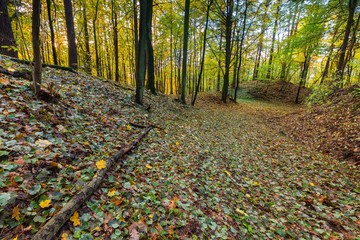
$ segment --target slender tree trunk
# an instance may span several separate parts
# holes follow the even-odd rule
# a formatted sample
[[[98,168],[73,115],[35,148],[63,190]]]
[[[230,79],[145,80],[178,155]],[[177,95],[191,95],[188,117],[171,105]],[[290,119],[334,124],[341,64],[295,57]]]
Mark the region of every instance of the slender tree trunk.
[[[101,66],[100,62],[98,46],[97,31],[97,18],[98,14],[99,0],[96,1],[95,10],[95,15],[93,21],[93,32],[94,38],[95,56],[96,68],[97,76],[102,76]]]
[[[111,10],[113,33],[114,54],[115,68],[115,81],[118,82],[119,82],[120,78],[119,69],[119,55],[118,36],[118,17],[117,12],[115,8],[115,0],[112,0],[111,3]]]
[[[225,70],[223,87],[222,94],[222,100],[225,104],[227,101],[228,92],[229,84],[229,75],[230,69],[231,53],[232,25],[233,4],[233,0],[227,0],[226,9],[226,30],[225,35],[226,33],[225,41],[226,39],[225,66]]]
[[[171,21],[170,36],[170,94],[173,95],[173,87],[174,89],[173,84],[173,32],[172,19],[171,17]]]
[[[16,42],[13,33],[7,7],[8,3],[8,0],[1,0],[0,3],[0,54],[3,54],[12,57],[18,58],[18,53],[16,49]]]
[[[90,38],[88,28],[87,17],[86,4],[84,0],[83,5],[83,11],[84,27],[85,45],[85,51],[86,49],[85,56],[85,72],[91,74],[91,61],[90,44]]]
[[[236,80],[236,85],[234,95],[234,99],[236,102],[237,98],[237,91],[239,87],[240,78],[240,74],[242,65],[242,61],[243,57],[242,58],[243,53],[244,43],[245,38],[245,34],[247,18],[247,13],[249,4],[248,0],[245,0],[245,7],[244,16],[242,33],[241,37],[240,46],[240,51],[239,56],[240,54],[239,60],[239,64],[237,72],[238,76]]]
[[[342,86],[342,82],[345,68],[347,64],[347,62],[345,58],[346,51],[348,46],[349,38],[352,26],[354,21],[353,16],[354,18],[355,7],[356,9],[358,0],[348,0],[348,10],[349,12],[343,40],[340,50],[339,58],[337,66],[336,75],[337,81],[340,87]]]
[[[51,12],[51,0],[46,0],[47,6],[48,19],[50,31],[51,41],[52,51],[53,61],[55,65],[60,65],[58,64],[57,55],[55,41],[55,37],[53,23]]]
[[[218,61],[218,65],[217,80],[217,88],[216,88],[218,92],[220,91],[220,87],[221,77],[222,63],[221,58],[219,55]],[[222,33],[220,33],[220,37],[219,48],[220,54],[222,51]]]
[[[139,35],[138,54],[137,65],[137,69],[136,90],[135,101],[139,104],[143,105],[143,99],[144,85],[146,70],[145,64],[146,40],[146,14],[148,7],[147,8],[148,1],[146,0],[140,0],[140,14]]]
[[[189,24],[190,4],[190,0],[185,0],[185,8],[184,25],[184,29],[183,48],[183,55],[182,67],[181,84],[182,82],[181,89],[181,102],[184,104],[186,104],[186,83],[187,63],[188,46],[189,30]]]
[[[154,52],[152,42],[152,20],[153,4],[153,0],[148,0],[147,6],[146,17],[146,35],[147,55],[147,62],[148,76],[147,87],[151,92],[152,94],[156,94],[155,82],[154,69]]]
[[[266,79],[271,79],[272,71],[272,65],[274,54],[274,45],[275,43],[277,30],[279,17],[280,6],[280,2],[279,0],[277,4],[278,4],[275,16],[275,21],[273,31],[272,40],[271,45],[270,54]]]
[[[77,58],[78,58],[77,53],[77,49],[75,37],[74,20],[73,16],[72,1],[70,0],[64,0],[65,16],[67,32],[68,46],[68,65],[74,69],[78,69]]]
[[[195,92],[194,97],[191,103],[192,106],[194,106],[196,101],[197,96],[199,89],[200,84],[202,76],[204,65],[205,56],[206,48],[207,33],[209,18],[209,14],[212,3],[213,5],[213,0],[210,0],[210,1],[207,7],[206,18],[205,26],[204,31],[203,42],[203,46],[201,58],[200,69],[198,78]]]
[[[41,4],[41,0],[33,0],[32,25],[32,43],[33,47],[34,65],[33,76],[34,86],[34,90],[36,95],[39,95],[41,87],[41,70],[42,70],[40,43],[40,20]]]
[[[298,104],[299,102],[300,92],[301,88],[305,85],[308,72],[310,60],[310,58],[309,54],[306,54],[305,57],[304,64],[303,62],[303,67],[301,72],[300,81],[297,92],[296,97],[295,103]]]
[[[134,41],[135,61],[135,76],[136,82],[138,78],[137,75],[138,71],[137,70],[138,62],[137,64],[138,59],[139,43],[138,44],[139,38],[138,22],[137,9],[137,1],[135,0],[133,0],[133,25]]]

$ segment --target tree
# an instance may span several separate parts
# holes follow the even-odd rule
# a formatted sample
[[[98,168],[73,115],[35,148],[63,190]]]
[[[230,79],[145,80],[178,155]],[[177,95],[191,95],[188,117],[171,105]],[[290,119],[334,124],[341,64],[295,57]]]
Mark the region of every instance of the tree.
[[[222,92],[222,100],[225,104],[227,102],[229,83],[230,64],[231,60],[231,49],[232,29],[232,25],[233,5],[233,0],[226,0],[226,9],[225,36],[226,45],[225,48],[225,70],[223,87]]]
[[[85,72],[91,74],[91,61],[90,44],[90,37],[88,27],[87,14],[86,1],[83,1],[83,23],[84,31],[85,49]]]
[[[36,95],[38,95],[40,91],[41,87],[41,70],[42,66],[41,62],[40,45],[40,18],[41,4],[41,0],[33,0],[32,24],[32,43],[33,47],[34,65],[33,75],[34,89]]]
[[[338,84],[342,87],[342,82],[345,68],[347,64],[347,62],[345,56],[348,45],[350,33],[354,22],[354,16],[355,10],[357,6],[358,0],[348,0],[348,11],[349,11],[344,35],[342,44],[340,50],[339,58],[337,66],[337,70],[336,75]]]
[[[136,75],[136,89],[135,102],[142,105],[143,103],[144,82],[145,78],[146,70],[145,60],[146,50],[146,30],[147,22],[146,24],[147,17],[146,17],[148,6],[147,8],[148,1],[146,0],[140,0],[140,18],[139,31],[138,52],[137,58],[136,65],[137,63],[136,70],[137,74]]]
[[[203,41],[203,46],[201,58],[200,69],[196,87],[194,97],[191,103],[192,106],[194,106],[196,101],[198,90],[199,92],[199,88],[202,76],[204,66],[205,54],[206,48],[207,32],[209,20],[209,16],[211,5],[213,4],[213,0],[210,0],[210,1],[207,6],[206,16],[204,32]]]
[[[188,47],[189,29],[189,24],[190,4],[190,0],[185,0],[185,9],[184,24],[184,28],[183,47],[183,56],[182,65],[181,84],[181,102],[184,104],[186,104],[186,84],[187,64]]]
[[[147,6],[146,17],[146,42],[147,62],[148,76],[147,87],[151,92],[152,94],[156,94],[155,84],[154,67],[154,52],[152,42],[152,20],[153,4],[153,0],[148,0]]]
[[[18,57],[18,53],[16,47],[17,47],[16,43],[12,29],[10,20],[8,12],[8,0],[1,0],[0,3],[0,54],[2,54],[13,57],[17,58]]]
[[[50,30],[51,42],[52,51],[53,61],[55,65],[58,65],[58,61],[56,49],[55,40],[55,36],[53,22],[51,11],[51,0],[46,0],[47,8],[48,18],[49,26]]]
[[[68,65],[74,69],[78,69],[77,57],[78,59],[77,52],[77,47],[75,37],[74,21],[73,14],[72,5],[72,1],[70,0],[64,0],[65,17],[66,23],[67,34],[68,46]]]

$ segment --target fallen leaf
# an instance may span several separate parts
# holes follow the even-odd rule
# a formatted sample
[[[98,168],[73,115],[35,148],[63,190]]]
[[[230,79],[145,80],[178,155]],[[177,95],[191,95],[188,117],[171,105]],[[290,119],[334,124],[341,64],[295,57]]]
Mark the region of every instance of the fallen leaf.
[[[70,219],[71,222],[73,222],[73,226],[76,227],[76,226],[80,226],[81,223],[80,222],[79,214],[76,210]]]
[[[68,234],[66,233],[62,233],[61,238],[61,240],[67,240]]]
[[[245,211],[241,210],[237,208],[235,211],[239,214],[242,215],[248,216]]]
[[[1,84],[6,86],[10,84],[10,81],[8,79],[4,78],[0,78],[0,82]]]
[[[13,208],[12,215],[12,219],[15,218],[18,222],[20,219],[20,214],[19,207],[17,206]]]
[[[224,169],[224,173],[225,173],[229,176],[231,176],[231,173],[225,170]]]
[[[176,196],[174,196],[172,200],[171,198],[169,205],[166,207],[170,210],[174,210],[176,207],[176,202],[180,199]]]
[[[110,197],[112,197],[116,195],[116,190],[111,190],[106,194]]]
[[[311,183],[310,181],[309,186],[314,187],[315,185],[312,181]]]
[[[130,126],[129,123],[126,127],[127,132],[128,131],[132,130],[131,124]]]
[[[51,200],[42,200],[44,201],[40,201],[39,206],[42,208],[46,208],[50,206],[51,204]]]
[[[103,160],[99,160],[101,161],[97,161],[96,164],[97,169],[99,169],[100,170],[105,168],[106,166],[106,162]]]
[[[37,146],[45,148],[53,144],[49,141],[47,140],[45,140],[40,139],[35,142],[35,143]]]
[[[148,164],[147,163],[146,168],[151,169],[152,169],[152,166]]]
[[[129,240],[139,240],[139,235],[138,231],[134,228],[130,231],[130,236]]]

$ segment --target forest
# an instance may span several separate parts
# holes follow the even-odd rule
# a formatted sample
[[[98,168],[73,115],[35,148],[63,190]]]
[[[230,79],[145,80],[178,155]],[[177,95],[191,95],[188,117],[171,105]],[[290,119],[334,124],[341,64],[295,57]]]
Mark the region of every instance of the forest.
[[[360,235],[360,136],[360,0],[138,0],[0,0],[0,239],[294,239],[358,239]]]

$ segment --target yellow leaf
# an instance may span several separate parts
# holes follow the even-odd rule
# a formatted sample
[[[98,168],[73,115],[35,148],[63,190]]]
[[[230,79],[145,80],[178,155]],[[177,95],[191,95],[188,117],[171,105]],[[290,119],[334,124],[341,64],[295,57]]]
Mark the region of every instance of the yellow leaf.
[[[245,213],[246,212],[237,208],[235,211],[239,214],[247,216],[249,216]]]
[[[18,222],[20,219],[20,214],[18,206],[17,206],[13,208],[12,215],[12,219],[15,218]]]
[[[73,223],[73,226],[76,227],[76,226],[80,226],[80,223],[79,214],[76,210],[70,219],[70,221],[74,222]]]
[[[50,206],[51,204],[51,200],[42,200],[44,201],[40,201],[39,206],[42,208],[46,208]]]
[[[13,240],[18,240],[18,239],[17,235],[14,239],[13,237]]]
[[[260,186],[260,183],[256,181],[253,181],[252,184],[254,186]]]
[[[131,124],[130,126],[129,123],[126,127],[127,132],[128,131],[132,130]]]
[[[99,169],[100,170],[105,168],[106,166],[106,162],[103,160],[99,160],[101,161],[97,161],[96,164],[97,169]]]
[[[311,182],[308,184],[312,187],[316,186],[315,185],[313,182]]]
[[[248,194],[245,195],[246,198],[250,198],[251,196]]]
[[[176,142],[176,146],[179,146],[181,144],[178,142]]]
[[[107,195],[110,197],[112,197],[116,195],[116,191],[114,190],[110,190]]]
[[[61,238],[61,240],[67,240],[68,234],[66,233],[62,233]]]
[[[225,173],[229,176],[231,176],[231,173],[225,170],[224,169],[224,173]]]
[[[47,140],[45,140],[40,139],[36,141],[35,144],[36,145],[40,147],[45,148],[53,144],[49,141]]]
[[[152,166],[148,164],[147,163],[146,168],[151,169],[152,169]]]

